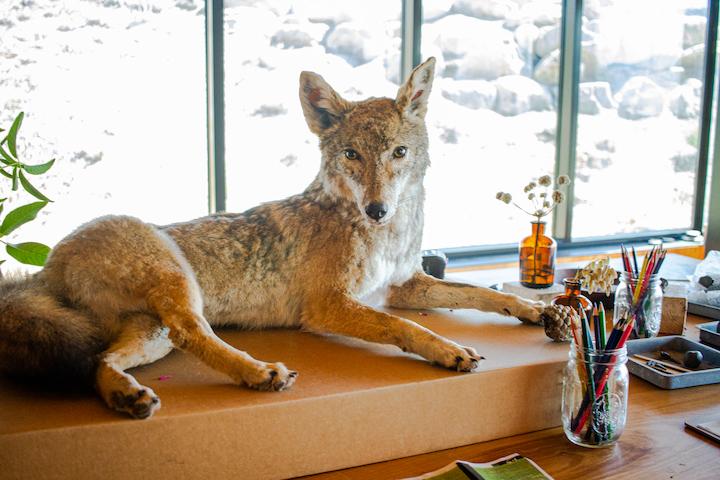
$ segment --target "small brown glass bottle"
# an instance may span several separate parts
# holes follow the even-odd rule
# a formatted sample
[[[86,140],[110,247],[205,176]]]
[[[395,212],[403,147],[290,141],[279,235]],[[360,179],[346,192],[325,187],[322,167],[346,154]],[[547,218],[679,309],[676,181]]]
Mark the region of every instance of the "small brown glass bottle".
[[[536,221],[531,223],[532,227],[532,234],[521,241],[519,250],[520,282],[525,287],[538,289],[551,287],[554,283],[556,244],[555,240],[545,234],[545,222]]]
[[[572,307],[579,315],[582,315],[581,311],[584,310],[589,320],[592,319],[593,307],[591,302],[588,298],[581,294],[581,280],[574,278],[567,278],[563,280],[565,288],[565,293],[554,298],[550,303],[554,305],[560,305]]]

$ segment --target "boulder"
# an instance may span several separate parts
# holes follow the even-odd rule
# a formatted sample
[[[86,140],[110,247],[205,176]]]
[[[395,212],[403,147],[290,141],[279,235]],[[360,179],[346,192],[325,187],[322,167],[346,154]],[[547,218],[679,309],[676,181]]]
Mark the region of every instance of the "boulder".
[[[650,79],[643,76],[636,76],[626,82],[616,96],[619,105],[618,114],[623,118],[634,120],[644,118],[658,116],[663,111],[664,97],[664,93],[663,89]]]
[[[693,173],[696,171],[698,158],[698,152],[696,148],[690,145],[685,145],[682,149],[676,152],[670,159],[670,161],[673,167],[673,171],[678,173],[687,172]]]
[[[465,15],[487,20],[503,20],[508,18],[514,16],[518,8],[517,4],[510,0],[485,0],[481,1],[471,0],[455,0],[452,11]],[[434,2],[426,2],[431,4]]]
[[[534,51],[534,43],[540,34],[540,29],[532,23],[523,23],[516,28],[513,34],[515,41],[518,46],[518,50],[524,63],[523,67],[520,73],[526,76],[531,76],[536,59]]]
[[[341,56],[352,66],[356,66],[364,64],[379,56],[384,50],[386,44],[391,40],[385,36],[383,29],[377,28],[370,29],[367,25],[353,22],[345,22],[335,26],[325,39],[325,46],[328,52]]]
[[[707,21],[706,16],[694,15],[686,15],[684,18],[683,47],[685,49],[705,42],[706,27]]]
[[[612,140],[608,139],[602,139],[604,140],[597,141],[595,144],[595,148],[600,151],[608,152],[613,153],[616,151],[616,147],[614,142]]]
[[[560,48],[561,38],[561,30],[560,26],[548,26],[540,28],[540,34],[534,43],[534,52],[537,57],[543,58],[552,52]]]
[[[587,150],[583,150],[577,155],[576,166],[577,170],[581,171],[585,171],[589,169],[596,170],[601,170],[606,168],[613,163],[612,155],[608,152],[599,151],[591,148]]]
[[[612,95],[609,83],[605,82],[585,82],[579,84],[579,113],[593,115],[600,113],[601,109],[608,109],[613,108],[613,104]]]
[[[492,80],[501,76],[520,73],[524,64],[512,32],[504,29],[499,23],[456,14],[447,16],[435,22],[423,25],[423,45],[438,47],[447,62],[444,75],[460,79],[477,79]]]
[[[285,23],[271,36],[271,45],[283,48],[298,48],[307,47],[318,44],[323,38],[328,29],[328,25],[321,23],[300,22],[296,23]]]
[[[677,16],[680,9],[677,2],[653,2],[653,21],[643,21],[647,16],[648,1],[638,2],[617,2],[612,6],[602,7],[602,14],[589,21],[583,30],[583,41],[590,44],[583,44],[583,50],[591,50],[591,54],[600,71],[612,65],[626,65],[653,71],[665,70],[676,64],[682,53],[682,45],[679,40],[683,34],[683,25]],[[638,28],[638,22],[642,22],[642,28]]]
[[[345,1],[329,0],[293,0],[290,8],[293,13],[314,23],[324,23],[333,26],[346,22],[355,21],[368,25],[373,23],[380,24],[393,20],[401,21],[401,3],[388,2],[384,0]],[[273,3],[277,0],[269,0]]]
[[[461,106],[472,109],[492,109],[495,104],[497,96],[497,89],[493,83],[482,80],[460,80],[458,81],[448,81],[443,84],[441,91],[442,96]]]
[[[533,78],[544,85],[550,86],[554,86],[558,85],[560,68],[560,50],[558,49],[545,57],[537,64],[533,73]]]
[[[515,41],[518,45],[519,48],[522,53],[527,55],[527,59],[531,59],[531,56],[534,55],[534,45],[541,33],[541,29],[532,23],[528,22],[520,25],[515,29],[513,34]]]
[[[675,87],[670,93],[669,108],[676,117],[682,119],[688,119],[697,118],[700,114],[701,109],[702,81],[691,77],[685,84]]]
[[[423,22],[433,22],[449,14],[454,4],[454,0],[434,0],[429,2],[425,2],[423,5]]]
[[[612,7],[616,0],[585,0],[583,7],[583,16],[590,20],[594,20],[602,17],[603,10],[608,7]]]
[[[684,70],[684,74],[685,78],[702,78],[704,67],[704,44],[698,44],[700,45],[695,45],[684,50],[678,63],[681,65]]]
[[[260,8],[264,10],[273,12],[276,15],[285,15],[290,11],[292,4],[292,0],[224,0],[224,7],[226,11],[231,8],[239,6]],[[206,2],[198,2],[203,4]]]
[[[495,111],[506,116],[512,116],[531,111],[537,111],[550,110],[552,106],[550,95],[546,91],[540,84],[530,78],[518,75],[510,75],[498,78],[495,82],[497,90],[497,99],[495,107]]]
[[[519,16],[530,19],[537,27],[561,25],[560,23],[562,12],[562,8],[559,3],[549,2],[539,2],[535,1],[526,3],[520,7]]]
[[[556,126],[551,126],[553,127],[548,127],[543,129],[536,133],[536,137],[539,141],[544,142],[550,142],[554,143],[556,140]]]

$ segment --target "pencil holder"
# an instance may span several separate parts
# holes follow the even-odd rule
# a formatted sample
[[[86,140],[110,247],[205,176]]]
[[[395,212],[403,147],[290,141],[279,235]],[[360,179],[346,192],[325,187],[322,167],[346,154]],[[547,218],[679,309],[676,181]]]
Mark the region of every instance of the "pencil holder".
[[[625,347],[615,350],[607,350],[600,352],[594,349],[581,349],[572,343],[563,379],[562,416],[563,428],[568,439],[578,445],[593,448],[611,445],[618,439],[624,430],[627,414],[627,402],[629,377],[626,365],[627,356]]]
[[[634,316],[634,323],[630,338],[648,338],[658,336],[662,314],[663,295],[660,276],[656,275],[650,275],[647,281],[647,288],[641,289],[642,293],[633,307],[633,294],[638,284],[638,276],[628,272],[623,272],[620,276],[620,282],[616,291],[614,307],[614,318],[616,322],[620,319]]]

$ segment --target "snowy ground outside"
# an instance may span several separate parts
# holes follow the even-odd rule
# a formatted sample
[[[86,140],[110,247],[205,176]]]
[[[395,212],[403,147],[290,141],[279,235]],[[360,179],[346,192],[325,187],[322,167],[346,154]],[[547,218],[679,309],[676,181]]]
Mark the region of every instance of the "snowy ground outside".
[[[40,186],[55,202],[43,211],[39,220],[18,230],[17,238],[53,244],[82,222],[106,213],[128,213],[159,224],[207,214],[204,24],[203,2],[199,0],[4,0],[0,2],[0,124],[7,125],[20,109],[28,113],[21,133],[27,161],[59,160]],[[434,55],[439,61],[428,117],[432,164],[427,178],[426,229],[424,245],[429,248],[515,242],[529,231],[528,217],[494,199],[498,189],[518,193],[531,178],[554,171],[561,2],[557,0],[427,0],[424,7],[423,57]],[[705,18],[705,1],[585,1],[574,237],[689,226],[693,199]],[[239,210],[298,192],[312,180],[320,163],[317,142],[304,123],[297,95],[299,72],[315,70],[348,99],[395,95],[399,81],[401,1],[226,0],[225,8],[225,46],[228,209]],[[648,7],[657,13],[651,23],[645,17]]]

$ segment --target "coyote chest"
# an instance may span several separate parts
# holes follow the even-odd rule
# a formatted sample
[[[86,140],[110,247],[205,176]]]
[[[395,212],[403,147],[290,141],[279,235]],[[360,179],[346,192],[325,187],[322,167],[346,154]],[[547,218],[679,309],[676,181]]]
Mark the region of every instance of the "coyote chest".
[[[393,224],[381,229],[372,229],[370,241],[358,248],[355,254],[360,256],[359,264],[361,276],[355,295],[360,299],[371,302],[384,300],[387,290],[391,285],[403,283],[412,277],[413,273],[417,271],[420,259],[419,253],[422,234],[422,215],[415,212],[399,212]]]

